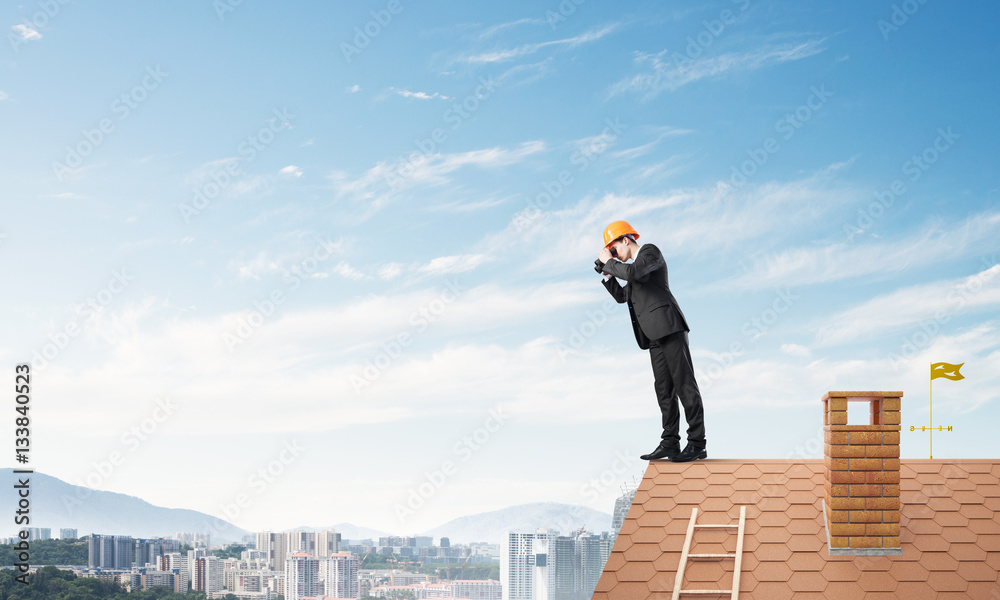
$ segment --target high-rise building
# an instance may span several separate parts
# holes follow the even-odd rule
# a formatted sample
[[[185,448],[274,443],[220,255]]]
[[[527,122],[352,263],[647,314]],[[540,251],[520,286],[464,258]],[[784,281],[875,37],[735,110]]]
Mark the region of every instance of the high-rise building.
[[[42,540],[46,540],[51,539],[51,528],[45,528],[29,527],[28,530],[28,541]]]
[[[208,597],[222,590],[224,581],[223,568],[223,563],[219,558],[212,556],[206,556],[196,559],[195,576],[193,582],[193,589],[197,591],[204,591]]]
[[[349,553],[334,553],[321,562],[321,571],[320,575],[323,581],[323,593],[333,598],[360,598],[359,580],[358,576],[359,564],[359,558]]]
[[[316,537],[316,554],[318,558],[324,558],[340,552],[341,534],[334,530],[318,531]]]
[[[77,539],[78,535],[77,529],[73,528],[60,528],[60,539],[66,540],[69,539]]]
[[[258,550],[266,553],[267,558],[270,569],[274,571],[285,571],[286,559],[288,552],[287,534],[282,532],[270,532],[266,531],[257,533],[257,541],[256,546]]]
[[[134,560],[135,566],[142,567],[148,564],[157,564],[158,558],[164,555],[163,542],[163,538],[156,539],[135,539],[134,544],[135,551]]]
[[[568,536],[557,536],[550,546],[552,550],[549,562],[550,568],[555,571],[554,596],[555,600],[576,600],[578,593],[581,589],[581,574],[580,562],[581,554],[578,542],[578,534]]]
[[[97,568],[119,570],[132,568],[133,538],[126,536],[96,534],[92,533],[89,538],[88,549],[88,567],[92,569]]]
[[[179,543],[185,543],[190,545],[195,548],[200,547],[208,548],[211,547],[210,534],[185,532],[177,532],[175,536]]]
[[[539,529],[532,533],[508,532],[505,548],[501,554],[501,580],[503,588],[503,600],[555,600],[555,570],[550,564],[550,557],[558,531],[544,529]]]
[[[610,551],[611,544],[605,542],[610,540],[609,533],[605,532],[600,536],[590,534],[580,536],[579,541],[581,575],[580,580],[581,589],[586,598],[591,598],[602,573],[608,557],[605,551],[606,547]]]
[[[206,556],[208,551],[204,548],[193,548],[187,552],[187,563],[189,574],[189,582],[191,583],[192,589],[195,589],[194,585],[197,567],[197,560]]]
[[[190,574],[187,557],[179,552],[171,552],[159,557],[159,570],[175,573],[175,592],[180,593],[187,593],[189,588]]]
[[[301,552],[316,556],[316,533],[314,532],[296,530],[285,534],[287,541],[287,553],[292,554]]]
[[[319,575],[319,559],[306,553],[301,552],[290,555],[286,560],[285,577],[285,591],[284,596],[285,600],[300,600],[304,598],[317,596],[322,592],[322,588]]]
[[[614,536],[617,536],[624,522],[626,516],[631,506],[637,488],[626,488],[623,494],[616,500],[614,508],[612,526]]]

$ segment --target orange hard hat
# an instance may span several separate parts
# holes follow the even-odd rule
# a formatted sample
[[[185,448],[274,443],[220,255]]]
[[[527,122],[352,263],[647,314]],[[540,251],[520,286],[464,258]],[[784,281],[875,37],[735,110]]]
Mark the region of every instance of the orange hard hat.
[[[631,225],[625,221],[616,221],[609,224],[604,231],[604,247],[607,248],[610,243],[622,236],[628,234],[633,234],[634,238],[638,239],[639,235]]]

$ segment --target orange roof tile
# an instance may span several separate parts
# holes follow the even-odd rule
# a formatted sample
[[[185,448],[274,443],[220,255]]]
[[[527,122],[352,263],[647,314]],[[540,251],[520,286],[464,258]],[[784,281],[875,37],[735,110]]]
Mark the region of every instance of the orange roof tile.
[[[741,505],[747,509],[739,598],[778,600],[785,598],[846,598],[854,600],[991,597],[1000,582],[1000,460],[903,460],[900,466],[900,556],[829,556],[822,507],[825,480],[823,461],[759,460],[709,460],[687,463],[651,461],[594,594],[593,600],[670,599],[692,508],[698,507],[698,524],[737,522]],[[683,589],[729,589],[732,583],[733,560],[690,560],[685,572]],[[699,553],[732,553],[735,549],[735,529],[697,529],[691,551]]]

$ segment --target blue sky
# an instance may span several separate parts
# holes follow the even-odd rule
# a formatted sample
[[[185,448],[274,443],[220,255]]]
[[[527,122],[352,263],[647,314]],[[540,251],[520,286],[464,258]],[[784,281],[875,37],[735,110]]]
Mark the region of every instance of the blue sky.
[[[620,484],[640,475],[660,433],[648,354],[636,348],[625,307],[613,304],[592,268],[606,223],[625,218],[667,257],[672,289],[686,315],[705,404],[710,458],[813,458],[821,456],[820,397],[828,390],[903,390],[903,428],[928,422],[928,363],[963,363],[964,381],[935,380],[934,422],[955,427],[934,437],[935,458],[998,457],[993,425],[1000,419],[1000,303],[996,4],[856,2],[577,3],[303,2],[183,2],[110,6],[56,1],[5,5],[0,11],[6,41],[0,66],[2,203],[3,363],[34,361],[31,467],[74,483],[137,495],[157,505],[198,509],[254,530],[347,522],[412,534],[463,515],[539,500],[581,504],[610,512]],[[903,457],[927,457],[928,435],[903,431]]]

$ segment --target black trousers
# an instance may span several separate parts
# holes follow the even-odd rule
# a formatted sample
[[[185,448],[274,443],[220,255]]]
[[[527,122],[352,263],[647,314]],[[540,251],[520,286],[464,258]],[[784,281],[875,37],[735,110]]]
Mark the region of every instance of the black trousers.
[[[661,443],[666,446],[679,445],[679,413],[678,398],[683,407],[687,424],[687,441],[693,445],[705,447],[704,411],[699,389],[695,378],[693,364],[688,344],[688,333],[681,331],[656,340],[651,340],[649,349],[654,377],[654,386],[662,417],[663,432],[661,438]]]

